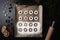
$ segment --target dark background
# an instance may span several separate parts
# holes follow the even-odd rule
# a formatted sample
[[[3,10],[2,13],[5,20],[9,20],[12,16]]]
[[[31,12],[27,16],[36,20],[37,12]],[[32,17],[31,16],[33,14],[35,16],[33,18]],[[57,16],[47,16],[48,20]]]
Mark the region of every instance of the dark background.
[[[43,27],[44,33],[43,31],[44,37],[45,38],[47,32],[49,27],[50,26],[52,21],[55,20],[54,31],[52,35],[51,40],[60,40],[60,36],[59,38],[60,34],[60,8],[59,4],[60,4],[59,0],[43,0],[42,3],[44,12],[43,10],[44,19],[43,17],[44,21],[43,19],[44,22],[43,23],[44,26]]]
[[[16,3],[17,4],[19,5],[20,4],[33,5],[40,5],[41,4],[43,7],[43,38],[16,38],[13,36],[11,36],[7,38],[3,37],[1,33],[0,35],[0,39],[9,39],[13,40],[14,39],[25,40],[29,39],[27,40],[44,40],[46,36],[49,26],[51,26],[52,21],[55,20],[54,31],[50,40],[60,40],[60,5],[58,4],[60,4],[59,0],[40,0],[39,3],[39,4],[36,4],[38,3],[33,0],[17,0]]]

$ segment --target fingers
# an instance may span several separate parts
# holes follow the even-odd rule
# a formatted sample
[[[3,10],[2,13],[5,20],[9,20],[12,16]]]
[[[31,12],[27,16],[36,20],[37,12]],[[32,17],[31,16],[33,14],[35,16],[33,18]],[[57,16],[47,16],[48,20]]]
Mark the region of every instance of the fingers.
[[[54,29],[53,27],[55,23],[55,21],[53,21],[51,26],[50,26],[47,34],[45,40],[50,40],[52,34]]]
[[[7,37],[9,36],[9,32],[6,30],[6,26],[2,26],[2,27],[1,31],[4,36]]]
[[[52,23],[52,28],[54,26],[55,22],[54,20]]]
[[[1,31],[3,34],[6,29],[6,26],[3,26],[1,30]]]
[[[9,35],[9,32],[7,32],[3,35],[6,37],[10,36]]]

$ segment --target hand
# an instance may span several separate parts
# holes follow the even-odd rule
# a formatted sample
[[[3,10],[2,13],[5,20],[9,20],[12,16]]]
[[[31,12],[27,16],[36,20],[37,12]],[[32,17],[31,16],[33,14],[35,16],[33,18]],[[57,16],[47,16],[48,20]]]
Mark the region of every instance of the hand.
[[[1,31],[4,36],[7,37],[9,36],[9,32],[6,30],[6,26],[2,26],[2,27]]]

